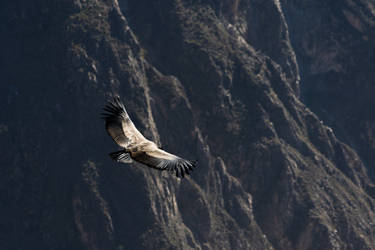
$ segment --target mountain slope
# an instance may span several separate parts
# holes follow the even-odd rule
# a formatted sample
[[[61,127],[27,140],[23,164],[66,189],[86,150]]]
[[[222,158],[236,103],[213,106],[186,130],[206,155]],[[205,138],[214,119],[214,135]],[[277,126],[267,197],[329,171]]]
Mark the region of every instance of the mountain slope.
[[[42,2],[15,4],[3,2],[1,31],[6,34],[3,45],[1,98],[0,145],[4,152],[0,192],[7,202],[0,205],[4,214],[1,247],[7,249],[141,249],[371,249],[375,246],[373,225],[375,218],[369,158],[362,159],[364,150],[338,132],[341,140],[336,137],[336,127],[328,127],[301,101],[300,96],[314,110],[318,110],[326,104],[309,102],[312,73],[305,68],[314,67],[306,61],[301,38],[303,25],[311,25],[307,21],[299,26],[301,12],[309,7],[290,1],[236,1],[190,1],[170,0],[161,2],[137,1],[93,1]],[[103,123],[99,118],[100,109],[115,92],[121,96],[133,121],[146,137],[155,141],[168,151],[199,162],[199,166],[188,179],[179,180],[167,173],[158,172],[138,164],[122,165],[112,162],[107,154],[117,148],[105,132]],[[341,120],[338,109],[332,121],[349,126]],[[353,139],[359,134],[345,130]],[[369,24],[373,17],[368,13]]]

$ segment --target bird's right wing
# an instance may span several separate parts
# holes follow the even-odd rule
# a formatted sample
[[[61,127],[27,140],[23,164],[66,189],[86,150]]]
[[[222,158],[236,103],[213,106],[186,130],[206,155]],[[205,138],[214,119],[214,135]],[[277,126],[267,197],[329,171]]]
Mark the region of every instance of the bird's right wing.
[[[196,167],[195,162],[190,161],[179,157],[169,153],[161,149],[157,148],[157,149],[151,151],[147,151],[147,150],[133,156],[133,159],[146,165],[149,167],[163,171],[164,170],[175,172],[176,176],[183,178],[185,174],[189,175],[192,170]]]
[[[133,123],[130,119],[123,104],[120,100],[119,97],[115,97],[112,101],[108,101],[107,105],[104,108],[105,113],[103,113],[103,117],[105,121],[105,126],[107,131],[114,141],[119,145],[124,148],[128,148],[129,145],[138,144],[143,141],[147,140],[137,129]]]

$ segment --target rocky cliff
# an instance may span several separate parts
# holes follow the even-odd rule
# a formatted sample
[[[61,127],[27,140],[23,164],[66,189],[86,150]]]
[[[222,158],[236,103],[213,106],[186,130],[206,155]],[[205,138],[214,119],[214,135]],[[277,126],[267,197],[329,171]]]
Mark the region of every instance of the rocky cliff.
[[[374,44],[375,6],[370,0],[331,2],[323,1],[263,0],[203,0],[199,1],[177,0],[152,1],[142,0],[101,0],[31,1],[2,1],[0,10],[1,52],[0,118],[1,172],[0,177],[1,249],[375,249],[374,132],[372,68]],[[155,141],[168,151],[198,161],[199,166],[190,177],[180,180],[169,174],[146,168],[138,164],[126,165],[113,163],[107,154],[117,148],[105,131],[99,115],[106,99],[119,93],[133,121],[146,137]]]

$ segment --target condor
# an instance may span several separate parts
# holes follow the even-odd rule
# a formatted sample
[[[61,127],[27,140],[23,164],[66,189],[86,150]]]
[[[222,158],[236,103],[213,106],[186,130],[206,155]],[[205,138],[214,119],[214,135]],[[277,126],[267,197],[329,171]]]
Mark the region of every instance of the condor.
[[[114,141],[123,149],[109,154],[112,159],[118,162],[130,163],[134,160],[143,164],[149,167],[163,171],[164,170],[175,172],[177,177],[183,178],[185,174],[189,174],[196,166],[195,162],[183,159],[175,155],[169,153],[157,147],[155,143],[145,138],[137,129],[129,117],[123,104],[118,96],[108,102],[104,109],[105,113],[102,114],[105,121],[105,128]]]

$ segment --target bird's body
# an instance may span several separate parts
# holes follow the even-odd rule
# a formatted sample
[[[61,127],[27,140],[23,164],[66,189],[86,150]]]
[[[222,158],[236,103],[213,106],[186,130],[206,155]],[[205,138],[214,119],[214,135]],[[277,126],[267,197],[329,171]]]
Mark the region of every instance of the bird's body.
[[[122,150],[116,152],[110,153],[111,158],[119,162],[130,163],[134,160],[155,169],[162,170],[175,171],[177,177],[183,177],[195,168],[195,163],[191,161],[183,159],[175,155],[169,153],[161,149],[153,142],[145,138],[137,129],[129,117],[124,106],[117,96],[113,101],[109,101],[104,109],[107,113],[104,113],[105,126],[107,131],[112,138],[119,146],[123,148]]]

